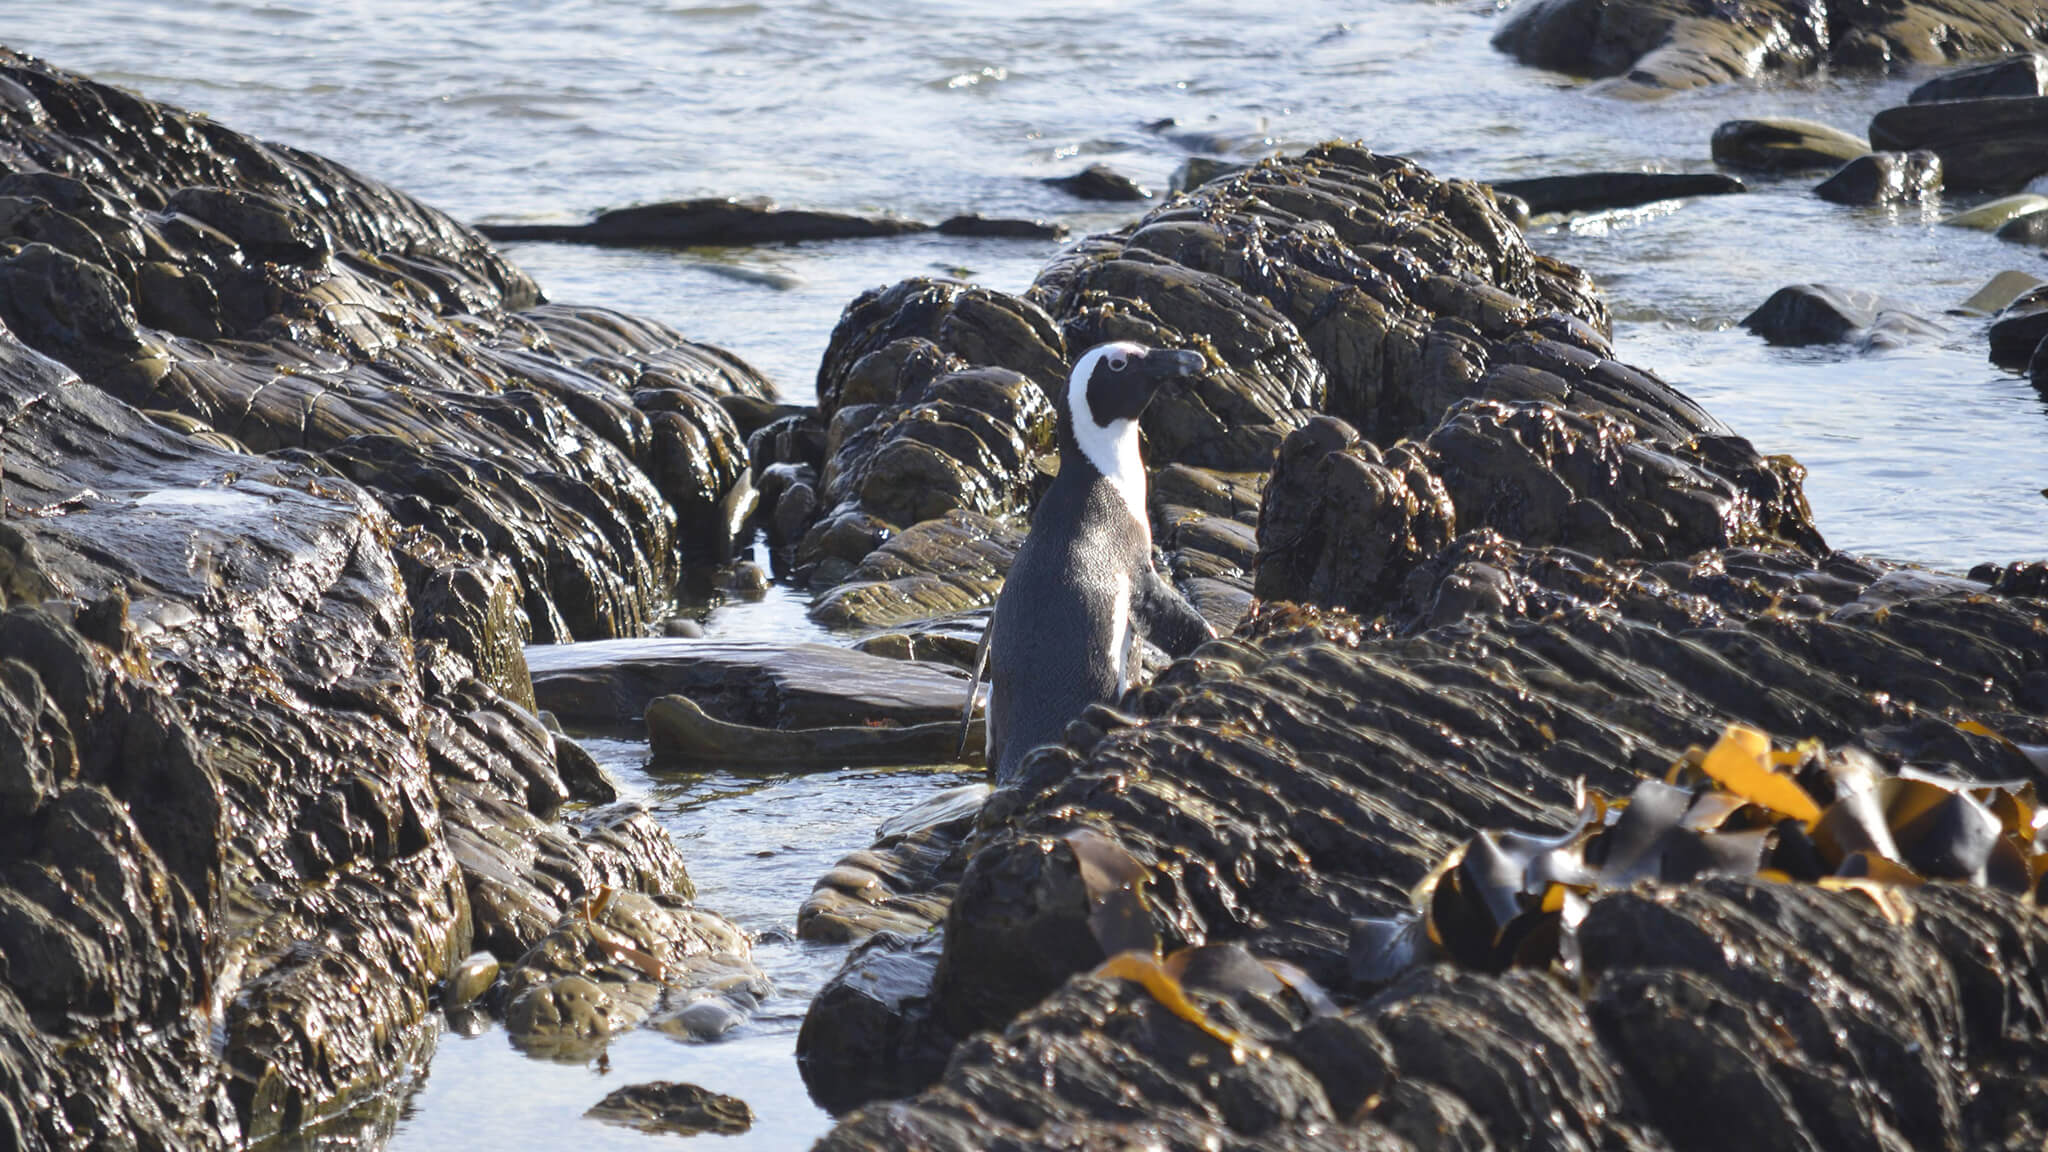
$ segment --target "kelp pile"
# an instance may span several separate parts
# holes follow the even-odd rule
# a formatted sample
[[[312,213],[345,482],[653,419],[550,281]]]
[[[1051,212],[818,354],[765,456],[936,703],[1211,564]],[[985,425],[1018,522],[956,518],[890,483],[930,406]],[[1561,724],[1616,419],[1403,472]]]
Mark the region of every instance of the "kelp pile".
[[[1484,830],[1455,850],[1415,888],[1412,913],[1355,920],[1348,962],[1354,987],[1382,987],[1418,965],[1444,961],[1495,974],[1511,967],[1579,969],[1576,931],[1594,896],[1644,882],[1681,883],[1713,874],[1863,891],[1888,916],[1903,915],[1890,889],[1941,880],[1983,886],[2048,902],[2048,822],[2032,781],[1973,782],[1907,768],[1890,775],[1873,755],[1852,745],[1829,750],[1817,739],[1781,749],[1756,728],[1735,724],[1708,750],[1693,745],[1662,779],[1643,780],[1623,799],[1582,788],[1575,824],[1558,835]],[[2011,745],[2036,764],[2048,768],[2048,748]],[[1967,722],[1975,734],[2004,740],[1986,726]]]

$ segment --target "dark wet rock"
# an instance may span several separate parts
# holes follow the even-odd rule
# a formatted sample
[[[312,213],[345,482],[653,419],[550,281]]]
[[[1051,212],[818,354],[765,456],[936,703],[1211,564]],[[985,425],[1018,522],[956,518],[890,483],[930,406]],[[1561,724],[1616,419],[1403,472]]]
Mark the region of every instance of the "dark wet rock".
[[[1053,411],[1048,394],[1058,388],[1065,375],[1063,341],[1051,320],[1031,304],[999,293],[945,281],[914,280],[864,294],[846,310],[832,336],[819,375],[820,414],[830,430],[816,502],[825,515],[806,534],[795,553],[800,575],[818,588],[841,581],[893,528],[904,528],[957,511],[993,515],[1024,507],[1037,472],[1032,462],[1052,444]]]
[[[1621,4],[1582,0],[1527,0],[1510,11],[1492,42],[1527,65],[1592,77],[1621,77],[1612,90],[1620,94],[1651,96],[1739,79],[1807,74],[1825,68],[1849,72],[1884,72],[1898,67],[1990,58],[2038,48],[2038,28],[2028,13],[1986,0],[1887,0],[1853,8],[1808,6],[1769,0],[1734,8],[1701,0],[1627,0]]]
[[[964,845],[989,794],[986,784],[971,784],[949,789],[884,823],[873,846],[843,858],[819,882],[798,913],[798,938],[833,943],[856,942],[883,930],[914,936],[933,930],[943,919],[965,860]]]
[[[1851,205],[1876,205],[1920,202],[1938,194],[1942,186],[1942,170],[1939,156],[1930,151],[1870,153],[1851,160],[1833,175],[1815,187],[1815,194],[1832,202]]]
[[[1793,172],[1834,168],[1871,151],[1869,142],[1822,123],[1789,118],[1727,121],[1716,128],[1711,143],[1714,161],[1725,166],[1769,172]]]
[[[663,622],[663,636],[671,638],[682,638],[691,639],[702,638],[705,633],[702,624],[695,620],[687,617],[675,617]]]
[[[317,157],[245,138],[210,123],[8,56],[0,68],[23,95],[6,112],[7,174],[0,176],[0,212],[19,240],[0,255],[0,318],[18,338],[126,402],[190,419],[255,452],[307,451],[327,470],[370,489],[402,525],[426,530],[451,550],[509,560],[534,634],[541,639],[631,632],[673,582],[678,551],[718,554],[730,547],[732,495],[744,472],[739,436],[714,399],[723,392],[767,393],[766,381],[724,353],[688,342],[671,329],[600,310],[542,305],[535,285],[472,232],[438,212]]]
[[[1397,905],[1468,826],[1563,827],[1577,778],[1603,788],[1654,773],[1728,719],[1865,744],[1891,763],[1936,761],[1989,778],[2030,771],[2009,748],[1961,739],[1955,724],[1979,715],[2026,742],[2048,732],[2048,717],[2021,695],[2043,656],[2032,637],[2048,618],[2048,602],[1991,593],[1985,584],[1780,549],[1723,548],[1676,559],[1604,560],[1560,547],[1519,547],[1486,532],[1462,537],[1390,595],[1360,594],[1359,608],[1387,617],[1379,625],[1278,605],[1129,700],[1146,722],[1111,731],[1068,757],[1072,774],[1013,809],[971,858],[952,908],[934,993],[955,1029],[1013,1019],[1000,1050],[963,1045],[944,1080],[891,1122],[939,1132],[963,1078],[1043,1100],[998,1054],[1065,1037],[1127,1055],[1133,1048],[1111,1020],[1052,1024],[1096,996],[1097,979],[1064,979],[1102,961],[1089,920],[1092,895],[1069,845],[1082,827],[1114,840],[1145,868],[1145,919],[1168,950],[1191,937],[1235,939],[1341,987],[1348,916]],[[1625,969],[1659,980],[1683,948],[1729,1004],[1774,1003],[1798,1050],[1779,1090],[1838,1135],[1877,1118],[1921,1146],[1956,1146],[1964,1079],[1932,1058],[1932,1037],[1968,1033],[1938,1014],[1951,983],[1899,973],[1987,963],[1988,951],[1887,929],[1884,910],[1859,894],[1739,881],[1740,897],[1769,917],[1779,935],[1749,935],[1678,894],[1619,894],[1597,903],[1590,919],[1615,925],[1585,960],[1610,983]],[[1596,991],[1587,1005],[1544,976],[1454,977],[1424,973],[1365,1005],[1397,1068],[1447,1091],[1501,1147],[1608,1114],[1638,1125],[1643,1146],[1693,1145],[1678,1124],[1704,1093],[1733,1108],[1735,1086],[1675,1071],[1697,1063],[1650,1056],[1702,1015],[1694,1006],[1640,1016],[1613,1052],[1585,1042],[1590,1025],[1615,1029]],[[1976,891],[1962,922],[2045,930],[2009,897]],[[1526,1051],[1585,1054],[1526,1103]],[[1843,1018],[1792,1006],[1839,982],[1824,1004],[1875,1003],[1842,1038]],[[1852,1060],[1872,1068],[1892,1052],[1882,1092],[1826,1071]],[[2025,986],[2032,959],[1991,966],[1993,986]],[[1609,919],[1632,900],[1666,918],[1655,925]],[[1086,1102],[1067,1102],[1057,1114],[1078,1124],[1092,1113]],[[1974,1057],[2011,1070],[2014,1048]],[[1761,1045],[1736,1033],[1728,1057]]]
[[[1905,306],[1868,291],[1843,289],[1821,284],[1792,285],[1778,291],[1741,321],[1742,326],[1775,345],[1802,346],[1816,344],[1852,343],[1866,349],[1895,346],[1941,335],[1940,327],[1908,311]]]
[[[798,1066],[814,1102],[828,1110],[844,1111],[872,1099],[909,1095],[938,1079],[958,1039],[934,1015],[930,988],[941,950],[939,935],[923,932],[906,934],[884,929],[864,938],[808,1006],[796,1045]]]
[[[964,236],[1027,239],[1061,239],[1068,233],[1067,225],[1056,221],[1022,218],[992,218],[977,213],[953,216],[940,223],[936,230],[942,234]]]
[[[657,1081],[615,1089],[586,1112],[586,1116],[654,1135],[669,1134],[686,1136],[710,1133],[733,1135],[749,1131],[755,1119],[752,1109],[741,1099],[707,1090],[694,1084]]]
[[[2014,193],[2048,168],[2048,96],[1951,101],[1900,106],[1880,111],[1869,124],[1872,147],[1889,151],[1930,150],[1940,155],[1949,191]]]
[[[1482,523],[1525,543],[1561,545],[1604,556],[1675,560],[1706,549],[1771,537],[1817,546],[1821,543],[1797,486],[1804,472],[1787,460],[1758,460],[1743,442],[1732,437],[1675,448],[1642,439],[1613,416],[1573,414],[1544,403],[1472,401],[1454,409],[1428,441],[1402,443],[1383,453],[1340,422],[1324,417],[1292,437],[1273,480],[1258,529],[1262,556],[1256,589],[1264,598],[1302,600],[1372,612],[1409,591],[1411,580],[1435,578],[1430,563],[1460,533]],[[1458,585],[1450,593],[1486,604],[1498,587]]]
[[[441,995],[441,1004],[444,1010],[453,1013],[468,1007],[484,996],[498,978],[501,966],[497,958],[488,952],[481,951],[472,954],[460,962],[444,984]]]
[[[657,697],[686,695],[711,714],[732,722],[779,729],[820,728],[885,722],[909,726],[958,718],[965,699],[966,678],[953,668],[895,661],[832,645],[729,641],[651,639],[548,646],[528,650],[536,694],[544,707],[571,721],[598,724],[626,724],[642,716]]]
[[[2035,287],[2020,294],[1997,313],[1989,331],[1989,355],[1992,362],[2002,367],[2017,370],[2026,369],[2034,350],[2048,333],[2048,288]]]
[[[2006,221],[1997,228],[1995,235],[2000,239],[2033,247],[2048,246],[2048,210],[2020,214]]]
[[[960,727],[955,719],[898,727],[879,724],[806,728],[776,728],[718,720],[686,696],[662,696],[646,706],[646,720],[652,758],[657,766],[690,767],[706,764],[772,765],[784,770],[837,768],[855,765],[906,765],[951,763],[960,757]],[[979,725],[968,737],[972,755],[979,757]],[[966,703],[963,684],[960,702]]]
[[[1173,176],[1171,186],[1174,191],[1188,191],[1219,178],[1237,173],[1251,167],[1251,163],[1204,156],[1191,156],[1182,163]]]
[[[486,223],[477,225],[478,232],[497,241],[554,241],[628,247],[714,247],[894,236],[932,230],[929,224],[893,217],[865,217],[841,213],[779,208],[767,198],[712,197],[628,207],[601,212],[587,223],[569,225]]]
[[[2044,336],[2042,342],[2036,346],[2027,364],[2027,375],[2036,388],[2048,394],[2048,353],[2044,353],[2044,348],[2048,348],[2048,336]]]
[[[581,902],[503,973],[501,993],[506,1027],[514,1043],[533,1054],[580,1063],[603,1049],[614,1034],[643,1023],[690,1038],[711,1039],[745,1018],[771,990],[766,977],[753,964],[746,934],[716,915],[693,907],[681,898],[603,891]]]
[[[2048,96],[2048,58],[2038,53],[2028,53],[1978,65],[1955,69],[1919,85],[1909,94],[1909,103],[1927,103],[2001,97],[2029,97]]]
[[[1116,202],[1144,201],[1151,198],[1153,193],[1134,179],[1104,164],[1096,163],[1073,175],[1043,179],[1043,183],[1060,188],[1081,199]]]
[[[836,628],[892,627],[992,605],[1024,533],[1015,525],[956,510],[937,520],[928,520],[892,537],[847,569],[837,585],[814,601],[811,615],[821,623]]]
[[[1714,173],[1687,174],[1681,173],[1599,172],[1492,182],[1490,188],[1523,201],[1531,214],[1590,211],[1634,206],[1669,199],[1745,192],[1747,188],[1736,178]]]
[[[900,1147],[906,1142],[937,1150],[1043,1146],[1054,1141],[1080,1147],[1124,1147],[1134,1124],[1168,1148],[1227,1147],[1246,1149],[1398,1149],[1412,1146],[1371,1117],[1339,1116],[1317,1076],[1281,1046],[1312,1013],[1289,988],[1249,957],[1206,974],[1190,964],[1184,986],[1190,1005],[1212,1027],[1242,1036],[1236,1045],[1219,1038],[1127,980],[1082,978],[1001,1033],[977,1036],[958,1047],[937,1086],[912,1100],[857,1110],[818,1145],[832,1152]],[[1029,1068],[1058,1069],[1052,1075],[1026,1075]]]

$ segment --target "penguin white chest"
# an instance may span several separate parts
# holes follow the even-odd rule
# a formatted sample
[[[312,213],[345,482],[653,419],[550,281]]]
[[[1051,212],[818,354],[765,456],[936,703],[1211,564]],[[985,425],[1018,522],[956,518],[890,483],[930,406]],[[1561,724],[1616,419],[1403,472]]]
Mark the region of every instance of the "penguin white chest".
[[[1133,636],[1131,626],[1131,590],[1128,582],[1120,581],[1114,591],[1111,604],[1109,637],[1116,676],[1116,692],[1120,697],[1131,683],[1131,655]]]

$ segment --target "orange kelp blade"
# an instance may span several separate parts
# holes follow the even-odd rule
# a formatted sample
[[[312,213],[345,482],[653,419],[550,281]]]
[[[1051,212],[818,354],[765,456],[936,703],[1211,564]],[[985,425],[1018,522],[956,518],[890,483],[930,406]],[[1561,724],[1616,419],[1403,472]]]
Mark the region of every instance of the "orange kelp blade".
[[[1098,978],[1126,980],[1140,985],[1165,1008],[1230,1047],[1234,1060],[1241,1063],[1247,1055],[1262,1056],[1266,1054],[1265,1045],[1217,1023],[1188,997],[1184,989],[1156,955],[1133,950],[1119,953],[1103,963],[1092,974]]]
[[[1820,808],[1797,782],[1776,770],[1768,736],[1761,731],[1741,725],[1730,725],[1701,763],[1701,770],[1725,789],[1778,813],[1810,823],[1821,815]]]

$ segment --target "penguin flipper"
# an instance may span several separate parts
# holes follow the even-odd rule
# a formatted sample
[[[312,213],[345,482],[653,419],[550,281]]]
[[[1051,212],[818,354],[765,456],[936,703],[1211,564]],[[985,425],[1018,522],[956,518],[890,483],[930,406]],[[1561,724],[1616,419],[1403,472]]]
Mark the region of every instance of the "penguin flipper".
[[[1194,606],[1168,581],[1148,565],[1139,578],[1133,605],[1133,614],[1139,628],[1148,640],[1174,657],[1185,656],[1200,644],[1216,636],[1215,630]]]

